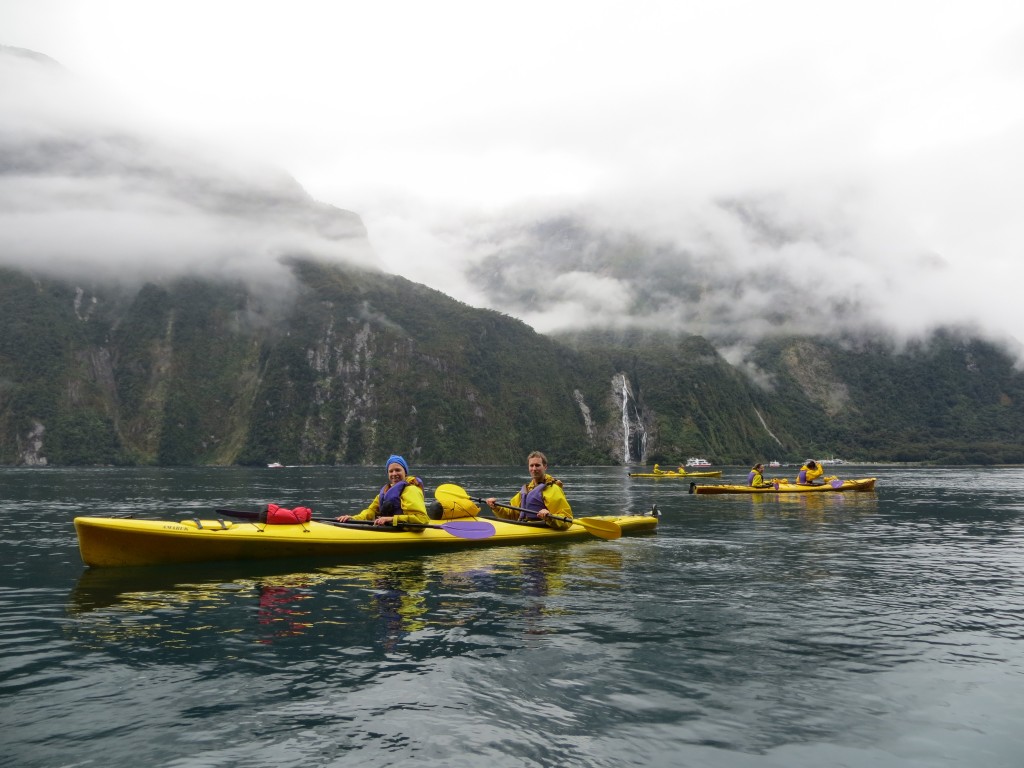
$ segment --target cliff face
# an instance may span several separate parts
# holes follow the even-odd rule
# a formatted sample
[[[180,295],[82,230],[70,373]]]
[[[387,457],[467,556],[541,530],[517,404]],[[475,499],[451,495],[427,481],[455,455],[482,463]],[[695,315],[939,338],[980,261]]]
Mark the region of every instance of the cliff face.
[[[258,298],[240,284],[181,280],[136,290],[105,285],[87,286],[5,271],[1,290],[5,333],[0,341],[0,461],[7,463],[148,463],[175,464],[283,461],[291,463],[355,463],[376,461],[398,449],[423,462],[504,462],[521,460],[525,445],[557,446],[578,459],[613,460],[594,437],[588,438],[582,409],[595,410],[574,396],[570,377],[560,370],[570,354],[517,322],[496,313],[474,310],[400,278],[297,261],[291,263],[295,286],[284,296]]]
[[[375,463],[398,450],[420,463],[519,463],[528,451],[539,447],[561,463],[670,463],[697,454],[719,463],[832,454],[886,459],[1005,462],[1024,461],[1024,379],[1004,354],[981,342],[948,334],[899,354],[880,344],[813,344],[805,339],[782,340],[758,349],[760,368],[772,378],[771,390],[753,384],[700,337],[594,335],[557,341],[537,334],[520,322],[489,310],[477,310],[398,277],[295,259],[288,264],[292,285],[277,294],[259,294],[239,283],[182,279],[134,288],[48,279],[8,269],[0,279],[0,462],[8,464],[86,464]]]

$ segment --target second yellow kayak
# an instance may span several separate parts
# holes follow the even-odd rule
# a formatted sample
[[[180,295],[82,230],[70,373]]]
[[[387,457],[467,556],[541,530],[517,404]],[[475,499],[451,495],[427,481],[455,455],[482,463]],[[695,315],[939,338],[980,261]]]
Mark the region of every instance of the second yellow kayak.
[[[876,478],[861,478],[863,479],[843,480],[835,479],[820,485],[800,485],[788,482],[780,482],[773,486],[758,488],[745,485],[699,485],[691,482],[690,493],[699,494],[768,494],[845,492],[850,491],[861,492],[874,490]]]

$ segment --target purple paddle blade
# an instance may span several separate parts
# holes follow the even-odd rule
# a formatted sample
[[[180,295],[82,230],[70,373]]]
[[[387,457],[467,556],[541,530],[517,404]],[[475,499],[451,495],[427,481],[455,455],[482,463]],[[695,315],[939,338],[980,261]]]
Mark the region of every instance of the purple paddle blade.
[[[842,487],[844,481],[837,479],[832,480],[830,484],[833,489],[838,489]]]
[[[457,537],[467,539],[484,539],[493,536],[495,532],[495,528],[491,523],[484,521],[453,521],[439,526],[449,533]]]

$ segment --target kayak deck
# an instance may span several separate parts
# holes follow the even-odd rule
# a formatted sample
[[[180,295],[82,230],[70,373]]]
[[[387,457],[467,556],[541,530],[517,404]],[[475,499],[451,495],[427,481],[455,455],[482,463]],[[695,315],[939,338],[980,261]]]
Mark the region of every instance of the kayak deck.
[[[800,485],[788,482],[780,482],[777,487],[773,486],[759,488],[743,485],[703,485],[691,484],[690,493],[706,495],[711,494],[764,494],[858,492],[873,491],[877,478],[863,478],[842,481],[835,481],[819,485]]]
[[[82,561],[89,567],[122,567],[222,561],[297,558],[361,559],[394,553],[590,538],[591,534],[580,524],[561,532],[545,526],[521,525],[497,519],[486,519],[494,528],[494,535],[486,538],[467,538],[440,528],[409,530],[369,526],[356,529],[317,522],[287,525],[269,525],[255,521],[238,522],[219,520],[162,521],[118,518],[80,517],[74,519]],[[612,521],[620,525],[624,535],[655,532],[657,517],[637,515],[633,516],[597,516],[580,519]]]

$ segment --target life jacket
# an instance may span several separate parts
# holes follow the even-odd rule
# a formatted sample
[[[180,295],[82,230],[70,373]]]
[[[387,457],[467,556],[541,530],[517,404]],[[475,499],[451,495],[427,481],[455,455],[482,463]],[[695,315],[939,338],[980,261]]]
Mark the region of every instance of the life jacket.
[[[405,488],[409,484],[407,480],[402,480],[389,487],[388,485],[383,486],[379,495],[379,515],[386,517],[402,514],[401,495]]]
[[[760,473],[755,470],[751,470],[748,475],[747,482],[747,486],[755,486],[755,478],[759,477],[761,473]]]
[[[520,520],[534,520],[538,519],[537,513],[545,508],[545,502],[543,498],[543,492],[546,487],[547,483],[540,483],[531,490],[527,491],[527,484],[522,487],[520,493],[520,502],[519,506],[528,511],[520,512]]]

